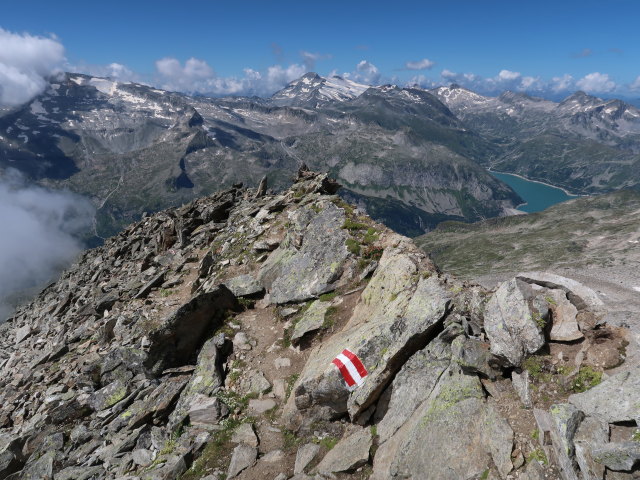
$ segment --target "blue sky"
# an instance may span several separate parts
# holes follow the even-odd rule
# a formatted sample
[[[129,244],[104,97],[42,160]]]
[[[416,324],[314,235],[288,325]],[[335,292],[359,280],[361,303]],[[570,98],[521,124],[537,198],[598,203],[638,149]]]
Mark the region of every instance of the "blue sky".
[[[416,83],[427,86],[455,81],[484,92],[512,89],[558,96],[579,88],[599,94],[640,96],[640,46],[637,20],[640,16],[640,4],[637,0],[525,1],[459,0],[455,2],[373,2],[235,1],[122,1],[96,2],[31,0],[9,4],[0,17],[0,28],[12,33],[55,37],[64,48],[63,68],[147,82],[171,89],[215,94],[236,93],[269,93],[310,68],[322,74],[337,73],[365,83]]]

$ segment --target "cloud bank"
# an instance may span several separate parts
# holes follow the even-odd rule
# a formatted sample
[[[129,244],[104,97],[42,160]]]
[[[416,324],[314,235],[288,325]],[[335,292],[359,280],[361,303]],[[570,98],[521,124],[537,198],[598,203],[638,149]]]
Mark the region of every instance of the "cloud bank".
[[[13,33],[0,28],[0,106],[15,106],[26,102],[43,91],[48,83],[47,78],[60,71],[65,59],[63,45],[54,37],[44,37]]]
[[[83,247],[77,236],[90,228],[95,214],[94,208],[88,200],[78,195],[62,191],[51,191],[37,186],[28,186],[16,171],[8,171],[0,181],[0,223],[2,227],[0,238],[0,323],[11,313],[10,298],[27,289],[42,286],[70,264]]]

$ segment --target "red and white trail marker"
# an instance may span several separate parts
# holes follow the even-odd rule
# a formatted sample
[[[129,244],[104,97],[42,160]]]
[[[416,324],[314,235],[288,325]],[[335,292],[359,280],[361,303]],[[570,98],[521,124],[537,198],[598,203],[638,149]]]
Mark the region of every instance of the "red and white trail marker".
[[[337,367],[344,379],[349,390],[353,390],[364,383],[364,379],[368,373],[361,360],[353,353],[349,349],[345,349],[331,362]]]

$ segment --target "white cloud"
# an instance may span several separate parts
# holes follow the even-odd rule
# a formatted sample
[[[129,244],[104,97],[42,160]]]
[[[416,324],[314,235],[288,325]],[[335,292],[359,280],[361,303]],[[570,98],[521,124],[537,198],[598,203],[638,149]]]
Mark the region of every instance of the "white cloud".
[[[576,82],[578,88],[587,92],[610,92],[616,89],[616,83],[610,78],[608,74],[604,74],[597,72],[592,72]]]
[[[306,73],[307,69],[304,65],[292,64],[286,67],[279,65],[274,65],[261,72],[248,68],[244,69],[243,76],[220,77],[215,72],[205,61],[194,58],[189,59],[183,64],[175,58],[168,57],[156,61],[156,74],[155,84],[166,90],[215,95],[270,95]]]
[[[629,86],[630,90],[635,91],[636,91],[640,90],[640,76],[638,76]]]
[[[574,80],[572,76],[568,74],[564,74],[563,76],[559,77],[553,77],[549,83],[549,87],[552,92],[557,93],[566,92],[574,88]]]
[[[108,77],[122,82],[129,81],[141,83],[144,83],[142,77],[124,65],[116,62],[106,65],[92,65],[81,63],[72,65],[68,64],[64,67],[66,71],[77,73],[81,73],[99,77]]]
[[[0,28],[0,105],[18,105],[26,102],[43,91],[47,87],[49,77],[59,71],[64,61],[64,46],[55,38],[13,33]]]
[[[507,70],[501,70],[496,78],[497,80],[502,82],[505,81],[509,81],[518,80],[521,76],[520,72],[515,72]]]
[[[95,212],[93,207],[88,200],[78,195],[62,191],[52,191],[39,187],[27,185],[16,170],[8,170],[0,181],[0,222],[3,227],[3,233],[0,237],[0,321],[11,311],[7,303],[7,297],[22,290],[42,285],[67,266],[81,250],[82,246],[77,239],[77,234],[89,231]]]
[[[361,60],[357,65],[355,71],[348,73],[344,74],[345,77],[353,79],[355,81],[367,84],[378,84],[381,78],[381,75],[377,67],[373,64],[366,60]]]
[[[423,59],[416,61],[409,61],[405,63],[405,68],[409,70],[420,70],[431,69],[436,63],[426,58]]]

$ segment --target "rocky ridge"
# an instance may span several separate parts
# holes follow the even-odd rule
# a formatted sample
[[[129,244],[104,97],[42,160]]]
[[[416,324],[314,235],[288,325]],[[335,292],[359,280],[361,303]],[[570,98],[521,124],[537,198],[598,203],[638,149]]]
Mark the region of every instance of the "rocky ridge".
[[[593,291],[570,279],[543,272],[522,273],[491,291],[444,274],[409,240],[374,222],[336,196],[338,185],[328,177],[302,168],[291,188],[280,193],[236,187],[142,219],[96,249],[85,252],[76,264],[1,327],[0,342],[0,477],[11,479],[264,479],[390,478],[475,479],[637,479],[639,465],[640,386],[632,332],[605,324],[605,307]],[[359,357],[368,372],[360,386],[350,390],[331,361],[346,348]]]

